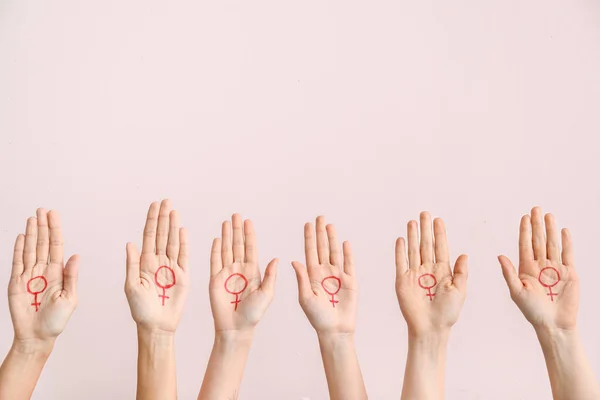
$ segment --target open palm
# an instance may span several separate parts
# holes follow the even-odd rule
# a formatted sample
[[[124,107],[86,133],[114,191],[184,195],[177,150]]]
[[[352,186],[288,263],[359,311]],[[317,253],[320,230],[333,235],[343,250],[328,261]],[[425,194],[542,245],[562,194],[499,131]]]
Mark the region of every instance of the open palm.
[[[178,211],[171,211],[170,200],[163,200],[161,204],[155,202],[150,206],[144,230],[144,235],[141,257],[135,245],[131,243],[127,243],[127,273],[125,290],[133,319],[140,326],[152,329],[159,329],[170,332],[175,332],[182,314],[189,287],[188,248],[187,230],[180,228]]]
[[[64,253],[59,214],[55,212],[37,209],[37,218],[28,218],[25,234],[17,237],[14,252],[12,274],[8,289],[9,305],[15,333],[15,339],[20,340],[37,339],[46,340],[56,338],[64,329],[77,304],[78,255],[71,256],[65,268],[62,261]]]
[[[545,229],[542,211],[539,207],[534,207],[531,212],[531,216],[526,215],[521,218],[519,241],[519,267],[518,274],[512,262],[505,256],[499,257],[504,277],[510,290],[511,297],[529,322],[535,327],[545,327],[565,329],[573,329],[576,325],[579,297],[579,286],[574,264],[572,243],[570,235],[567,229],[562,229],[562,258],[561,256],[559,234],[554,217],[550,214],[545,215]]]
[[[434,221],[432,233],[432,222],[429,213],[424,212],[420,214],[421,232],[421,239],[419,244],[418,223],[412,220],[408,224],[408,261],[405,240],[399,237],[396,243],[396,291],[400,307],[408,326],[409,332],[416,335],[448,329],[456,323],[466,296],[466,284],[468,272],[466,255],[461,255],[456,262],[453,273],[450,266],[449,255],[445,226],[442,220],[438,218]]]
[[[235,331],[253,328],[260,320],[273,298],[276,275],[277,260],[273,259],[266,268],[264,280],[262,281],[258,261],[256,237],[252,223],[249,219],[242,223],[242,217],[235,213],[232,217],[232,222],[226,221],[222,223],[222,239],[214,239],[211,252],[210,265],[211,275],[209,289],[211,307],[214,319],[216,331]]]
[[[333,224],[326,226],[324,217],[319,216],[316,221],[316,240],[313,226],[309,223],[305,224],[304,231],[306,267],[296,260],[292,264],[296,273],[299,287],[299,298],[300,304],[311,324],[318,333],[354,333],[355,329],[358,298],[357,286],[351,249],[348,242],[344,242],[341,250]]]

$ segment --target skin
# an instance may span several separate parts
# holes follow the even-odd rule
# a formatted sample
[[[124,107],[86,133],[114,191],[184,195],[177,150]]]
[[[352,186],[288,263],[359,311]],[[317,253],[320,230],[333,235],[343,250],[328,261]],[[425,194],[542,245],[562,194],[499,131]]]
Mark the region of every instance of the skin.
[[[258,261],[256,235],[251,220],[242,221],[240,214],[233,214],[231,223],[225,220],[222,225],[222,239],[214,238],[210,259],[210,276],[209,293],[215,328],[215,340],[198,399],[203,400],[211,400],[238,399],[239,389],[252,341],[255,328],[273,299],[277,268],[277,259],[273,259],[266,268],[264,278],[261,277]],[[235,300],[235,295],[227,292],[226,287],[231,292],[240,292],[237,307],[231,302]],[[247,280],[247,285],[244,290],[244,280],[238,277],[234,277],[227,281],[232,274],[242,274]]]
[[[174,341],[175,333],[181,317],[189,289],[188,242],[187,230],[180,228],[178,211],[171,211],[170,200],[163,200],[162,203],[152,203],[149,209],[145,226],[141,257],[134,243],[127,243],[127,268],[125,290],[132,316],[137,325],[138,341],[138,366],[137,399],[177,399],[177,389]],[[163,304],[160,296],[164,291],[156,284],[155,273],[162,266],[169,266],[175,273],[175,285],[167,289],[165,294],[170,297]],[[158,282],[165,287],[174,281],[168,270],[161,269],[158,274]]]
[[[543,215],[540,207],[534,207],[529,215],[522,216],[519,239],[519,272],[505,255],[499,256],[502,271],[510,292],[511,298],[534,328],[543,351],[555,400],[600,400],[600,388],[588,362],[577,329],[577,314],[579,306],[579,282],[574,263],[574,254],[571,236],[568,230],[564,229],[559,233],[554,217],[550,214]],[[557,294],[553,302],[548,294],[550,290],[540,283],[540,271],[549,265],[560,272],[560,282],[551,289]],[[557,277],[555,272],[545,271],[541,276],[541,281],[548,285],[556,282]],[[562,254],[560,249],[562,240]]]
[[[297,276],[300,305],[317,333],[331,400],[365,400],[367,396],[355,348],[354,339],[357,311],[358,296],[354,265],[350,244],[346,241],[340,249],[334,225],[326,225],[324,217],[320,216],[316,221],[316,235],[312,224],[307,223],[304,228],[306,267],[295,260],[292,264]],[[341,286],[333,298],[339,303],[331,304],[332,295],[326,292],[322,285],[323,278],[334,276],[340,280]],[[326,289],[331,293],[335,293],[338,288],[335,280],[325,280]]]
[[[8,289],[9,306],[14,330],[13,344],[0,369],[0,400],[18,400],[30,398],[44,366],[54,347],[56,339],[65,328],[77,304],[77,285],[79,257],[74,254],[64,266],[64,252],[59,214],[56,212],[37,209],[37,217],[28,218],[25,235],[19,234],[15,244],[11,277]],[[36,297],[40,304],[37,312],[33,306],[34,296],[27,291],[27,284],[30,279],[42,275],[47,281],[47,288]],[[39,277],[30,284],[31,291],[40,291],[44,288]]]
[[[447,344],[451,328],[457,321],[466,296],[466,286],[468,274],[467,255],[461,255],[457,260],[452,271],[445,227],[442,220],[438,218],[432,223],[430,214],[424,211],[420,216],[420,241],[417,221],[408,222],[408,259],[405,238],[398,238],[396,242],[396,291],[400,308],[408,327],[408,353],[402,395],[402,400],[436,400],[444,398],[444,385]],[[424,274],[433,274],[438,284],[430,289],[435,294],[431,300],[426,291],[419,284],[419,278]],[[433,278],[423,277],[420,284],[426,287],[434,285]]]

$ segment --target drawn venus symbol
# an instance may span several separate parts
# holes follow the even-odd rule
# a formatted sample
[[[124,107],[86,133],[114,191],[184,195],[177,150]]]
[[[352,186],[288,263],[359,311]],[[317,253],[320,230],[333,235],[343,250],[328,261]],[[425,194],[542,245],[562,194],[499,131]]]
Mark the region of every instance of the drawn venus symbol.
[[[27,291],[34,296],[34,302],[30,304],[35,307],[35,310],[37,313],[41,304],[38,300],[38,295],[44,292],[47,287],[47,279],[43,276],[37,276],[30,279],[27,283]],[[36,281],[40,282],[42,283],[35,284]],[[31,287],[34,282],[34,288]]]
[[[341,281],[338,277],[334,276],[331,276],[324,278],[321,283],[322,286],[326,293],[327,293],[331,296],[331,300],[328,300],[331,302],[333,307],[335,308],[335,304],[339,302],[340,301],[335,300],[335,296],[339,291],[341,288]],[[337,287],[335,291],[330,291],[325,284],[327,281],[332,282],[330,281],[335,281],[337,282],[335,286]]]
[[[542,286],[543,286],[549,289],[549,293],[546,294],[550,296],[552,302],[553,300],[554,302],[554,296],[556,296],[560,293],[556,292],[553,292],[552,288],[557,285],[560,281],[561,277],[559,272],[556,268],[552,267],[549,266],[541,269],[538,279]],[[553,283],[549,284],[546,283],[542,281],[542,275],[545,271],[552,271],[556,274],[556,279]]]
[[[418,279],[418,283],[420,287],[426,290],[427,290],[426,296],[428,296],[431,302],[433,300],[434,295],[435,297],[435,293],[432,293],[431,290],[433,288],[437,285],[437,281],[435,276],[432,274],[422,274]],[[431,280],[431,285],[425,285],[421,282],[423,278],[430,278]]]
[[[158,287],[162,289],[162,294],[157,295],[162,301],[162,306],[166,305],[165,304],[165,300],[171,298],[166,295],[166,290],[172,287],[176,284],[176,276],[174,270],[168,266],[161,266],[156,270],[155,275],[155,282]],[[166,274],[162,274],[161,277],[169,277],[172,279],[166,279],[166,282],[161,283],[159,279],[159,274],[161,270],[166,271]]]
[[[239,298],[240,294],[247,288],[248,282],[245,276],[239,273],[234,273],[227,278],[224,284],[225,290],[229,293],[235,296],[235,300],[230,303],[234,305],[234,311],[237,311],[238,304],[242,301]],[[234,277],[239,278],[234,281],[233,286],[235,287],[231,291],[228,286],[229,281]],[[240,290],[235,290],[236,283],[241,281],[244,284]]]

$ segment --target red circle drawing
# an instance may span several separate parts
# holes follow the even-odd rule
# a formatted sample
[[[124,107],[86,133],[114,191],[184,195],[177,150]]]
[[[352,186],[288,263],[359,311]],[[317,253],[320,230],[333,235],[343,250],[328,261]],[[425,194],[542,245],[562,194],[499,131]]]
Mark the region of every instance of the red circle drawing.
[[[236,311],[238,306],[238,304],[241,300],[239,299],[239,295],[247,288],[248,282],[245,276],[239,273],[234,273],[227,278],[224,284],[225,289],[227,292],[236,296],[235,300],[230,303],[235,305],[234,306],[234,311]],[[242,279],[244,283],[242,289],[236,292],[234,291],[229,290],[228,285],[229,280],[234,277],[237,277]]]
[[[162,299],[162,304],[164,307],[165,300],[170,298],[166,294],[166,290],[172,287],[176,284],[176,276],[174,270],[168,266],[160,266],[156,271],[154,276],[155,278],[155,282],[158,287],[162,289],[162,294],[157,295]],[[159,273],[162,269],[169,271],[172,277],[171,282],[164,285],[160,283],[158,277]]]
[[[552,292],[552,288],[557,285],[560,281],[561,280],[560,273],[556,268],[549,266],[548,267],[542,268],[538,277],[538,281],[539,281],[541,285],[549,289],[549,293],[546,294],[551,297],[551,301],[554,301],[554,296],[556,296],[560,293],[556,292]],[[550,285],[543,282],[542,279],[542,275],[545,270],[551,270],[555,272],[556,274],[556,281]]]
[[[435,293],[431,293],[431,289],[435,287],[437,285],[437,281],[436,277],[432,274],[422,274],[418,279],[418,285],[422,288],[428,291],[427,292],[426,296],[430,297],[430,301],[433,301],[433,296],[435,296]],[[430,278],[434,281],[433,282],[431,286],[427,286],[422,284],[421,279],[425,277]]]
[[[37,276],[30,279],[29,280],[26,285],[28,293],[32,294],[34,297],[34,303],[30,304],[35,307],[37,313],[41,304],[38,300],[38,294],[39,294],[45,291],[47,287],[47,281],[45,277],[43,276]],[[35,281],[36,280],[41,280],[43,284],[43,288],[38,291],[33,291],[30,286],[33,281]]]
[[[335,300],[335,295],[340,291],[341,287],[341,281],[338,277],[334,276],[327,276],[329,277],[325,277],[322,281],[321,284],[326,293],[327,293],[331,296],[331,300],[329,300],[332,304],[333,308],[334,307],[336,306],[334,305],[340,301]],[[337,281],[337,290],[334,292],[330,292],[325,285],[325,281],[327,281],[328,280],[333,280]]]

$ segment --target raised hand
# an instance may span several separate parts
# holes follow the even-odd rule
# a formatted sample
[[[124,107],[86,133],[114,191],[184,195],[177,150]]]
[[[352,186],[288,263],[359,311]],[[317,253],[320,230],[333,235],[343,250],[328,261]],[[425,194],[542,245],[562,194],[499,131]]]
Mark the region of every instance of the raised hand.
[[[266,268],[264,279],[262,279],[258,263],[257,246],[256,238],[252,222],[248,220],[242,222],[241,215],[233,214],[231,223],[225,220],[222,225],[222,238],[213,241],[210,259],[210,275],[209,293],[215,328],[215,340],[198,399],[203,400],[237,399],[243,374],[253,337],[254,330],[273,298],[276,277],[277,259],[273,259]]]
[[[456,323],[466,296],[466,286],[468,273],[466,256],[462,255],[457,259],[453,271],[451,267],[445,227],[441,219],[435,219],[433,224],[429,213],[423,211],[420,216],[420,242],[418,224],[415,220],[408,223],[408,260],[405,240],[399,237],[396,242],[396,291],[401,311],[407,323],[409,347],[401,399],[444,399],[445,366],[447,345],[450,329]]]
[[[132,316],[139,327],[152,330],[157,329],[166,332],[175,332],[181,317],[189,288],[188,245],[187,231],[180,227],[178,211],[171,211],[170,200],[163,200],[160,204],[156,202],[152,203],[148,212],[144,233],[141,258],[136,247],[133,243],[127,243],[127,272],[125,289]]]
[[[344,242],[341,251],[334,226],[325,224],[325,217],[319,216],[316,221],[316,243],[315,239],[315,230],[310,223],[305,224],[304,231],[306,266],[295,260],[292,264],[296,273],[299,287],[299,298],[300,304],[311,324],[318,333],[354,333],[356,322],[358,295],[351,249],[349,242]]]
[[[545,358],[554,400],[600,400],[600,387],[588,361],[577,328],[577,317],[579,301],[579,285],[574,263],[573,244],[568,230],[562,229],[562,254],[557,226],[554,218],[550,213],[543,217],[542,210],[535,206],[531,211],[531,216],[526,215],[521,218],[519,241],[519,268],[518,273],[510,260],[505,256],[499,256],[500,264],[512,298],[524,315],[534,328],[541,346]]]
[[[79,257],[75,255],[70,258],[65,267],[63,243],[59,216],[57,212],[37,209],[37,218],[28,218],[25,235],[17,236],[14,252],[12,273],[8,289],[9,305],[15,333],[15,340],[53,340],[65,329],[66,325],[77,305],[77,284]]]
[[[211,305],[216,331],[238,331],[254,328],[264,314],[273,298],[276,275],[277,259],[273,259],[266,267],[264,280],[262,281],[258,261],[256,237],[252,223],[249,219],[242,223],[242,217],[235,213],[232,217],[232,222],[226,221],[222,223],[222,238],[213,240],[210,261],[210,283],[209,288]]]
[[[25,235],[18,235],[15,245],[11,277],[8,289],[9,306],[14,329],[14,342],[0,369],[0,399],[23,400],[30,398],[44,366],[53,349],[56,338],[65,329],[66,325],[77,305],[77,283],[79,258],[75,255],[71,257],[65,267],[63,260],[64,250],[59,215],[54,211],[37,209],[37,218],[28,218]]]
[[[367,398],[360,368],[354,345],[354,335],[356,324],[358,296],[354,265],[350,244],[345,241],[340,249],[334,225],[326,225],[324,217],[319,216],[316,221],[316,242],[314,229],[311,223],[305,224],[304,233],[306,267],[296,260],[292,264],[297,276],[300,305],[316,332],[318,337],[331,400],[362,400]]]
[[[398,238],[396,242],[396,291],[400,307],[408,326],[409,334],[417,336],[424,334],[447,331],[456,323],[461,309],[466,297],[466,287],[468,272],[466,255],[462,255],[457,259],[453,272],[451,267],[445,227],[442,219],[436,218],[433,224],[433,232],[430,213],[424,212],[420,216],[420,244],[418,225],[416,221],[409,221],[408,226],[408,261],[406,254],[406,246],[404,238]]]
[[[512,262],[503,254],[499,259],[504,277],[510,290],[511,297],[529,322],[535,327],[541,327],[567,329],[575,329],[576,325],[579,302],[579,284],[574,265],[573,246],[568,229],[562,229],[562,258],[561,255],[559,233],[554,217],[550,214],[545,214],[545,228],[542,212],[539,207],[534,207],[531,212],[531,217],[527,214],[521,218],[519,241],[519,267],[518,274]]]

